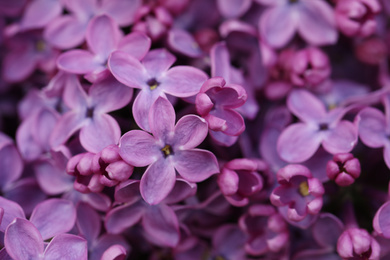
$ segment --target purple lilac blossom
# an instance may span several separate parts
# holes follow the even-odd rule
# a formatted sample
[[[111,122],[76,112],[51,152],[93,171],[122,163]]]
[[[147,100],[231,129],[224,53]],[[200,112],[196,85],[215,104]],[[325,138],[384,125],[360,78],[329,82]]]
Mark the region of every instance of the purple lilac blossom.
[[[123,135],[119,144],[120,154],[124,161],[136,167],[141,167],[148,166],[144,174],[141,179],[140,188],[142,197],[151,205],[157,204],[163,200],[173,188],[176,178],[176,170],[183,179],[193,182],[201,182],[219,171],[217,161],[215,157],[211,152],[200,149],[194,149],[206,138],[208,127],[204,119],[194,115],[187,115],[183,117],[175,124],[175,112],[173,107],[167,99],[159,97],[151,107],[149,115],[149,123],[152,135],[146,132],[139,130],[132,130]]]

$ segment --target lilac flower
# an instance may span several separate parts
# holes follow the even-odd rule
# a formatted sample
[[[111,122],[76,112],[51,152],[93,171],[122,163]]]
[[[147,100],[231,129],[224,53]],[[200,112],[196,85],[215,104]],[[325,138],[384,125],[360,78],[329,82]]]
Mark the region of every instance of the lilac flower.
[[[243,206],[249,204],[249,197],[260,191],[263,187],[263,179],[258,171],[265,170],[266,166],[262,161],[243,158],[244,159],[235,159],[225,164],[222,169],[219,175],[217,180],[219,187],[227,200],[234,206]]]
[[[80,44],[84,41],[87,26],[89,21],[96,15],[101,14],[106,14],[116,21],[115,22],[121,26],[125,26],[129,25],[133,22],[135,13],[141,4],[141,0],[135,0],[130,2],[125,0],[108,0],[98,1],[94,0],[88,1],[69,0],[65,2],[65,6],[69,13],[70,14],[63,15],[56,18],[45,28],[44,35],[45,39],[53,45],[61,49],[66,49],[74,47]]]
[[[259,28],[261,35],[272,47],[277,48],[283,47],[292,39],[296,32],[307,42],[312,45],[334,44],[337,40],[338,36],[335,26],[334,13],[331,6],[325,1],[300,0],[296,1],[284,0],[277,0],[273,1],[265,0],[257,0],[258,3],[268,5],[270,6],[261,17],[259,24]]]
[[[23,30],[40,29],[46,26],[54,19],[60,15],[62,11],[63,5],[62,1],[48,0],[35,0],[29,2],[26,7],[23,13],[19,26],[19,30]]]
[[[55,60],[59,52],[52,47],[52,46],[42,39],[40,32],[34,31],[27,31],[18,33],[10,38],[7,42],[9,49],[3,61],[2,68],[2,75],[5,81],[10,82],[18,82],[24,80],[32,74],[36,68],[40,68],[41,70],[49,73],[55,69]]]
[[[337,243],[337,251],[343,259],[361,259],[378,260],[380,255],[380,247],[377,241],[364,229],[356,228],[355,226],[344,231],[340,236]]]
[[[245,125],[244,120],[240,114],[234,110],[244,104],[247,98],[245,89],[239,85],[231,84],[227,84],[223,78],[219,77],[215,77],[206,81],[202,86],[196,98],[195,104],[197,111],[206,121],[209,127],[211,136],[219,143],[226,146],[233,145],[232,141],[236,141],[237,139],[225,138],[225,135],[232,136],[239,136],[245,129]]]
[[[279,185],[275,188],[270,196],[271,203],[278,207],[283,207],[287,213],[286,217],[290,220],[295,221],[301,221],[308,215],[314,215],[318,214],[322,207],[323,201],[322,196],[325,192],[322,183],[317,179],[312,177],[312,175],[308,168],[302,165],[296,164],[291,164],[281,169],[277,173],[277,177]]]
[[[264,255],[270,252],[279,252],[288,245],[289,233],[287,224],[281,215],[277,213],[274,207],[268,205],[264,205],[256,204],[258,205],[253,205],[249,208],[248,212],[240,217],[239,222],[240,228],[250,236],[245,245],[245,251],[252,256]]]
[[[335,9],[335,18],[337,25],[341,32],[350,37],[355,36],[363,37],[367,37],[374,33],[376,29],[377,23],[375,20],[375,16],[381,11],[381,7],[380,3],[376,0],[338,0]]]
[[[153,205],[149,205],[143,201],[139,191],[140,182],[136,180],[130,180],[123,182],[116,187],[115,196],[115,200],[119,203],[124,203],[124,204],[114,208],[107,213],[105,220],[105,226],[109,233],[117,234],[134,225],[140,221],[144,230],[146,237],[154,244],[162,246],[175,247],[179,242],[179,223],[176,215],[172,208],[168,204],[173,204],[191,196],[196,192],[196,186],[185,181],[178,179],[174,188],[166,199],[159,204]]]
[[[252,0],[231,0],[225,1],[221,0],[217,0],[217,6],[219,11],[224,17],[229,18],[236,18],[242,15],[247,11],[248,11],[251,6],[252,2]]]
[[[149,109],[159,96],[166,97],[166,94],[179,97],[188,97],[196,95],[199,91],[204,81],[207,81],[207,75],[202,71],[196,68],[188,66],[177,66],[169,69],[175,61],[175,57],[164,49],[156,49],[148,53],[141,62],[130,55],[120,51],[116,51],[111,54],[108,64],[111,71],[118,80],[129,87],[141,89],[136,98],[133,105],[133,115],[136,122],[143,130],[150,131],[151,129],[148,119]]]
[[[343,154],[338,154],[334,155],[333,160],[329,161],[326,167],[327,176],[332,180],[335,180],[336,183],[341,186],[347,186],[352,184],[360,175],[361,169],[359,160],[349,153],[345,153]]]
[[[323,103],[312,94],[304,90],[294,90],[289,96],[287,100],[287,105],[290,111],[298,117],[302,122],[296,123],[289,126],[282,132],[278,140],[277,147],[280,157],[289,162],[302,162],[310,158],[317,150],[321,144],[326,151],[332,154],[350,152],[357,142],[357,130],[354,124],[345,120],[341,120],[347,110],[342,108],[337,108],[327,112]]]
[[[177,28],[172,28],[168,33],[167,39],[167,43],[170,48],[174,51],[186,56],[194,58],[200,57],[204,55],[204,54],[201,48],[193,36],[188,32],[184,30]]]
[[[89,22],[86,33],[86,40],[89,50],[80,50],[76,49],[68,51],[60,55],[57,60],[57,64],[60,69],[71,73],[82,74],[86,74],[85,77],[92,82],[93,82],[100,78],[99,74],[103,73],[106,69],[106,65],[109,55],[116,50],[121,50],[128,53],[138,59],[142,59],[149,49],[151,43],[149,38],[143,34],[137,32],[131,33],[124,37],[113,19],[106,15],[101,15],[94,18]]]
[[[111,76],[107,76],[106,78],[93,84],[90,88],[87,94],[77,80],[74,85],[65,89],[64,94],[64,101],[71,110],[62,115],[55,127],[50,137],[51,147],[55,148],[66,142],[71,135],[80,129],[80,142],[86,150],[97,153],[105,147],[111,144],[115,144],[119,141],[120,135],[120,129],[116,120],[106,113],[121,108],[129,103],[132,97],[132,90],[118,82]]]
[[[167,99],[160,97],[154,102],[149,114],[149,123],[153,136],[143,131],[137,130],[133,130],[123,135],[119,144],[121,157],[129,164],[138,167],[148,166],[149,165],[141,179],[140,188],[141,194],[145,201],[152,205],[157,204],[163,200],[173,188],[176,178],[176,170],[186,180],[192,182],[199,182],[204,180],[218,172],[218,165],[215,156],[209,151],[194,148],[198,145],[205,139],[208,130],[207,123],[200,117],[193,115],[187,115],[183,117],[175,124],[175,112],[173,107]]]
[[[68,234],[60,234],[55,236],[45,248],[44,240],[36,227],[29,221],[21,218],[17,218],[10,224],[9,224],[5,232],[4,242],[8,255],[14,259],[22,260],[35,259],[61,259],[59,258],[79,260],[88,259],[87,254],[87,244],[85,240],[79,236]]]

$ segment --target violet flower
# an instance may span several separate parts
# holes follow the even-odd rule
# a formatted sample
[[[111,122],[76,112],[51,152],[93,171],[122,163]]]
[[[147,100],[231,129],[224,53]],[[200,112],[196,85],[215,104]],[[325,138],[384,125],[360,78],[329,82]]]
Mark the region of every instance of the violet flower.
[[[338,27],[341,32],[350,37],[356,36],[361,37],[367,37],[373,34],[376,30],[377,24],[375,17],[381,10],[381,4],[376,0],[338,0],[335,9],[335,18]]]
[[[341,153],[345,153],[351,151],[357,142],[357,129],[354,124],[346,120],[341,120],[347,110],[343,108],[336,108],[327,112],[324,104],[314,95],[304,90],[294,90],[289,96],[287,100],[287,105],[290,111],[298,117],[302,122],[293,124],[284,129],[279,138],[277,145],[278,152],[281,158],[289,162],[302,162],[307,160],[316,152],[320,145],[328,152],[332,154]]]
[[[259,172],[266,169],[266,165],[262,161],[251,159],[241,158],[243,159],[235,159],[224,164],[220,174],[218,175],[217,182],[220,189],[226,198],[232,205],[237,206],[243,206],[249,204],[249,198],[256,193],[260,191],[263,187],[263,179]]]
[[[141,4],[140,0],[127,1],[125,0],[114,0],[92,1],[87,1],[69,0],[65,2],[65,7],[70,13],[55,18],[45,29],[44,34],[45,39],[54,46],[61,49],[66,49],[74,47],[81,44],[84,40],[88,23],[95,15],[106,14],[116,21],[120,26],[125,26],[129,25],[133,22],[135,13]]]
[[[122,83],[132,88],[137,88],[141,89],[136,98],[133,105],[133,115],[136,122],[143,130],[150,131],[151,129],[148,119],[149,109],[159,96],[166,97],[166,94],[178,97],[188,97],[196,95],[199,91],[204,81],[207,81],[207,75],[202,71],[194,67],[188,66],[178,66],[170,68],[176,59],[173,55],[163,49],[155,49],[147,54],[141,62],[130,55],[120,51],[116,51],[112,53],[109,59],[108,65],[113,75]]]
[[[104,76],[104,72],[107,68],[106,65],[109,55],[116,50],[120,50],[125,52],[140,60],[145,56],[150,47],[151,41],[146,35],[136,32],[131,33],[123,37],[121,32],[113,19],[106,15],[95,16],[89,23],[86,32],[86,39],[88,50],[84,50],[74,49],[66,52],[60,55],[57,60],[57,65],[60,69],[70,73],[81,74],[86,74],[85,76],[89,81],[93,82]]]
[[[281,169],[277,173],[277,178],[279,185],[275,188],[270,196],[270,199],[273,205],[284,208],[288,220],[295,221],[302,221],[308,215],[315,215],[319,213],[322,207],[323,201],[322,195],[323,195],[325,191],[321,182],[317,179],[312,177],[312,175],[308,168],[302,165],[296,164],[291,164]]]
[[[209,151],[194,148],[200,144],[205,138],[208,130],[207,123],[200,117],[193,115],[187,115],[183,117],[175,124],[175,112],[173,107],[167,99],[158,97],[150,110],[149,117],[149,123],[152,135],[140,130],[132,130],[123,135],[119,142],[120,154],[124,161],[134,166],[139,167],[148,166],[141,179],[140,188],[141,194],[145,201],[152,205],[157,204],[163,200],[173,188],[176,178],[176,170],[186,180],[192,182],[199,182],[204,180],[218,172],[218,165],[215,156]]]
[[[242,105],[246,102],[247,96],[245,89],[239,85],[233,84],[227,84],[223,78],[219,77],[215,77],[206,81],[202,86],[196,98],[195,104],[197,111],[207,122],[210,130],[210,134],[216,141],[222,145],[228,146],[232,145],[232,141],[237,139],[226,139],[224,135],[233,136],[239,136],[245,129],[245,125],[244,120],[240,114],[233,109],[243,106]]]
[[[373,221],[373,227],[376,232],[380,235],[386,238],[390,238],[390,221],[389,223],[390,217],[390,203],[389,201],[385,203],[376,211]]]
[[[80,141],[83,147],[88,151],[97,153],[105,147],[111,144],[115,144],[119,141],[120,135],[120,129],[116,120],[107,113],[121,108],[128,104],[132,97],[132,90],[121,84],[109,75],[104,79],[93,84],[90,88],[87,94],[79,82],[76,80],[75,84],[69,87],[64,90],[64,101],[71,110],[61,116],[52,133],[50,139],[51,147],[54,149],[68,140],[70,136],[80,129]]]
[[[380,252],[380,246],[376,240],[364,229],[356,228],[355,226],[344,231],[340,236],[337,243],[337,251],[343,259],[358,259],[379,260]]]
[[[292,39],[296,32],[308,43],[312,45],[319,45],[332,44],[336,43],[338,36],[335,26],[334,13],[331,6],[325,1],[321,0],[314,1],[310,0],[300,0],[296,1],[286,0],[277,0],[273,1],[265,0],[256,0],[259,4],[269,5],[270,7],[266,9],[259,22],[259,29],[262,37],[274,48],[279,48],[284,46]]]

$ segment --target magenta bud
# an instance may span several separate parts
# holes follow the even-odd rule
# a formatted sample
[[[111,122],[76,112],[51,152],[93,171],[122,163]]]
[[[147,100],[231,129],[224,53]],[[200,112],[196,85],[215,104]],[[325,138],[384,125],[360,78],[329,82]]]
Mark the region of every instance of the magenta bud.
[[[326,169],[326,172],[329,179],[333,180],[340,186],[348,186],[352,184],[360,175],[361,169],[359,160],[349,153],[343,153],[334,155],[333,160],[328,162]]]
[[[121,181],[127,180],[132,174],[133,172],[134,167],[130,165],[123,161],[118,161],[116,162],[111,163],[106,167],[106,171],[109,178],[114,180]]]
[[[380,246],[376,240],[364,229],[356,228],[349,228],[341,234],[338,240],[337,245],[337,251],[340,256],[344,259],[368,259],[372,260],[379,259],[380,255]]]

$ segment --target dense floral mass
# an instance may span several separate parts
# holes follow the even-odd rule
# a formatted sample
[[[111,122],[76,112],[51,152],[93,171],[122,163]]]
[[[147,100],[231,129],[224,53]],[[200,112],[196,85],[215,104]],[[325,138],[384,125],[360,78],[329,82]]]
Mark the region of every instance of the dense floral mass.
[[[390,259],[390,0],[0,0],[0,254],[0,259],[134,260],[249,260],[254,259],[285,260]]]

